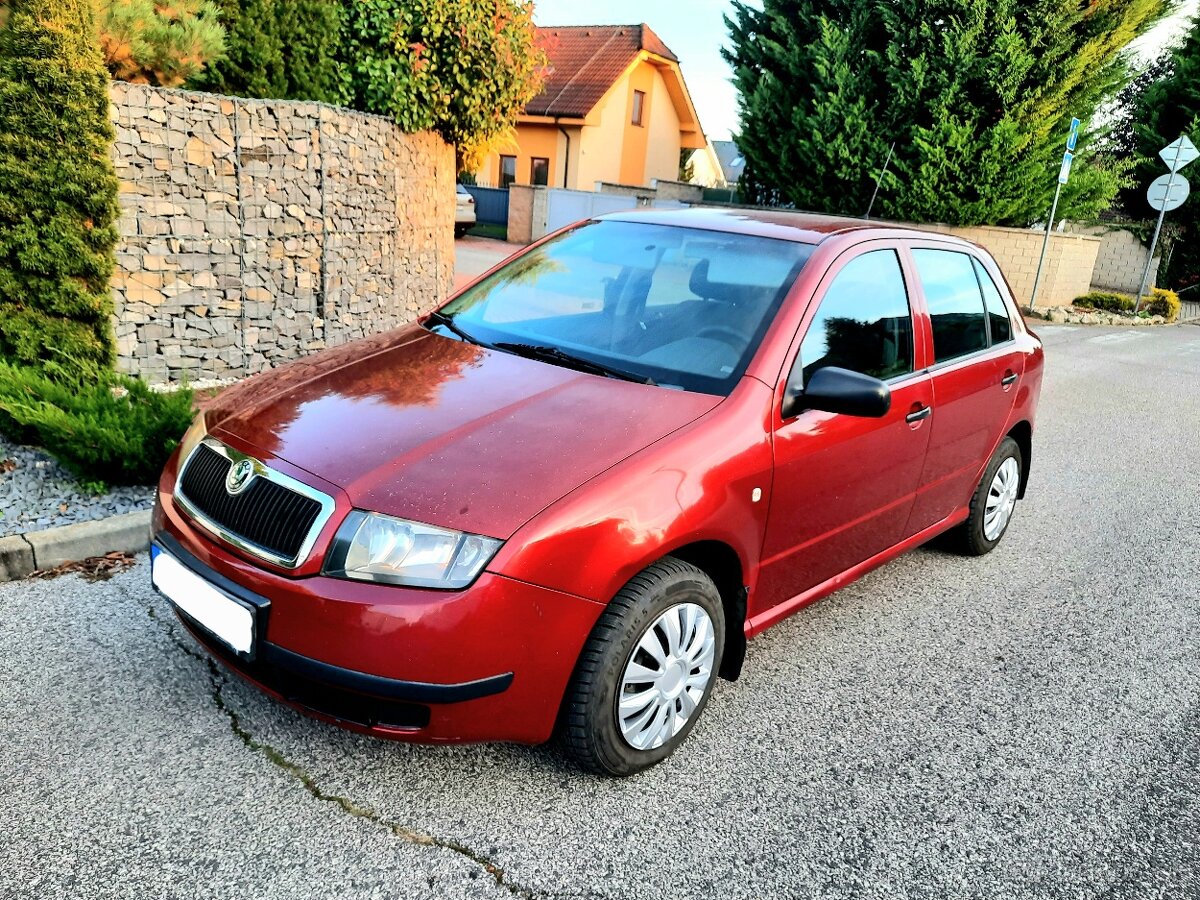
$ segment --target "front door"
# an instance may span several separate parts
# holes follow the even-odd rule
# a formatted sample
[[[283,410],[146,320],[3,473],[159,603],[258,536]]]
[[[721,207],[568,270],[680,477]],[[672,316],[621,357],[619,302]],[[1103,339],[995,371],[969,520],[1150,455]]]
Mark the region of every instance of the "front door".
[[[931,321],[933,362],[930,372],[933,385],[933,412],[930,418],[930,443],[924,471],[908,530],[913,533],[937,524],[968,505],[982,470],[1001,438],[1015,401],[1024,358],[1016,346],[1010,312],[986,269],[969,254],[932,245],[914,247],[911,252]]]
[[[818,367],[839,366],[887,381],[893,396],[889,413],[881,418],[865,418],[808,410],[789,420],[777,422],[773,438],[775,470],[758,587],[750,604],[752,617],[797,596],[898,543],[903,536],[923,466],[929,432],[927,420],[933,395],[928,377],[916,364],[923,352],[922,335],[915,328],[897,243],[873,242],[838,259],[818,290],[819,303],[801,341],[792,367],[802,367],[805,382]]]

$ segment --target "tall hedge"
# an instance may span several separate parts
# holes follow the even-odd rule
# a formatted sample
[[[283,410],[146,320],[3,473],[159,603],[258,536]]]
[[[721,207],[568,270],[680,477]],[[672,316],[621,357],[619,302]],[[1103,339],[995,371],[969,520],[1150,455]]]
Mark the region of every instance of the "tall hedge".
[[[314,100],[344,105],[349,101],[347,73],[339,55],[346,8],[340,0],[217,0],[226,34],[224,56],[210,64],[190,81],[189,87],[219,93],[250,97],[301,100]]]
[[[876,215],[913,221],[1024,226],[1043,219],[1050,206],[1072,116],[1084,122],[1074,168],[1057,215],[1086,218],[1109,206],[1129,166],[1096,155],[1093,142],[1104,118],[1096,111],[1129,77],[1124,48],[1170,8],[1165,0],[822,0],[735,0],[729,17],[730,45],[724,52],[740,95],[741,133],[736,137],[750,174],[801,209],[856,215],[865,214],[892,142],[896,144],[873,209]]]
[[[114,354],[109,286],[118,234],[118,184],[109,155],[113,135],[108,116],[108,75],[98,46],[91,0],[11,0],[7,27],[0,31],[0,358],[52,372],[87,374],[111,366]]]
[[[1134,113],[1136,149],[1140,158],[1136,183],[1126,194],[1126,206],[1135,216],[1149,218],[1155,216],[1146,199],[1146,188],[1156,178],[1169,172],[1158,152],[1184,134],[1200,144],[1200,21],[1195,21],[1184,43],[1173,51],[1161,79],[1150,84],[1139,99]],[[1168,214],[1167,221],[1179,229],[1180,234],[1170,255],[1169,271],[1162,273],[1160,284],[1169,284],[1178,288],[1192,287],[1200,283],[1200,197],[1194,190],[1181,208]],[[1181,173],[1194,183],[1200,163],[1193,163]]]

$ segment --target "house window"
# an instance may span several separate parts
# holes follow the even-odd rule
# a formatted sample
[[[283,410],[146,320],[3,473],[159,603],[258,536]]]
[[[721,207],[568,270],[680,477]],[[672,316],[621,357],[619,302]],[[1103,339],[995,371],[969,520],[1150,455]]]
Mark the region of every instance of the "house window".
[[[637,90],[633,91],[633,101],[631,121],[633,125],[640,126],[643,124],[643,117],[645,97],[645,92]]]
[[[530,183],[533,185],[548,185],[549,163],[548,158],[533,157],[531,161],[531,172]]]
[[[507,188],[516,181],[517,160],[516,156],[500,155],[500,167],[499,186],[502,188]]]

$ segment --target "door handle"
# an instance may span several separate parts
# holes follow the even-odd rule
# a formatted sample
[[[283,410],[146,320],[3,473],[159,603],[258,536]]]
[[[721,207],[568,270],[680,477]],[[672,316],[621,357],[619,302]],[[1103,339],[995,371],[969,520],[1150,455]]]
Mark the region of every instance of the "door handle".
[[[1017,374],[1013,372],[1010,372],[1001,379],[1001,385],[1006,387],[1016,382],[1018,378]]]
[[[928,406],[924,406],[906,415],[906,422],[912,424],[929,417],[932,413],[932,407]]]

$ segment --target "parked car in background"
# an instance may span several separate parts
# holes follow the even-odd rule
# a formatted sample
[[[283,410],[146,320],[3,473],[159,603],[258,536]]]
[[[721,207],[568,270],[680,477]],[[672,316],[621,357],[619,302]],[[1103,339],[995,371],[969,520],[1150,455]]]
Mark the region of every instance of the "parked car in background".
[[[459,238],[465,235],[468,230],[476,224],[476,211],[474,198],[462,184],[456,184],[456,204],[455,237]]]
[[[546,741],[558,727],[576,760],[595,771],[626,776],[662,760],[684,741],[709,702],[717,677],[738,678],[748,638],[878,565],[945,532],[968,554],[986,554],[1002,540],[1027,483],[1044,356],[993,259],[977,245],[936,234],[780,213],[697,209],[616,214],[578,224],[531,247],[412,325],[307,358],[227,390],[198,418],[162,475],[153,523],[153,580],[198,640],[227,665],[278,698],[321,718],[371,734],[408,741]]]

